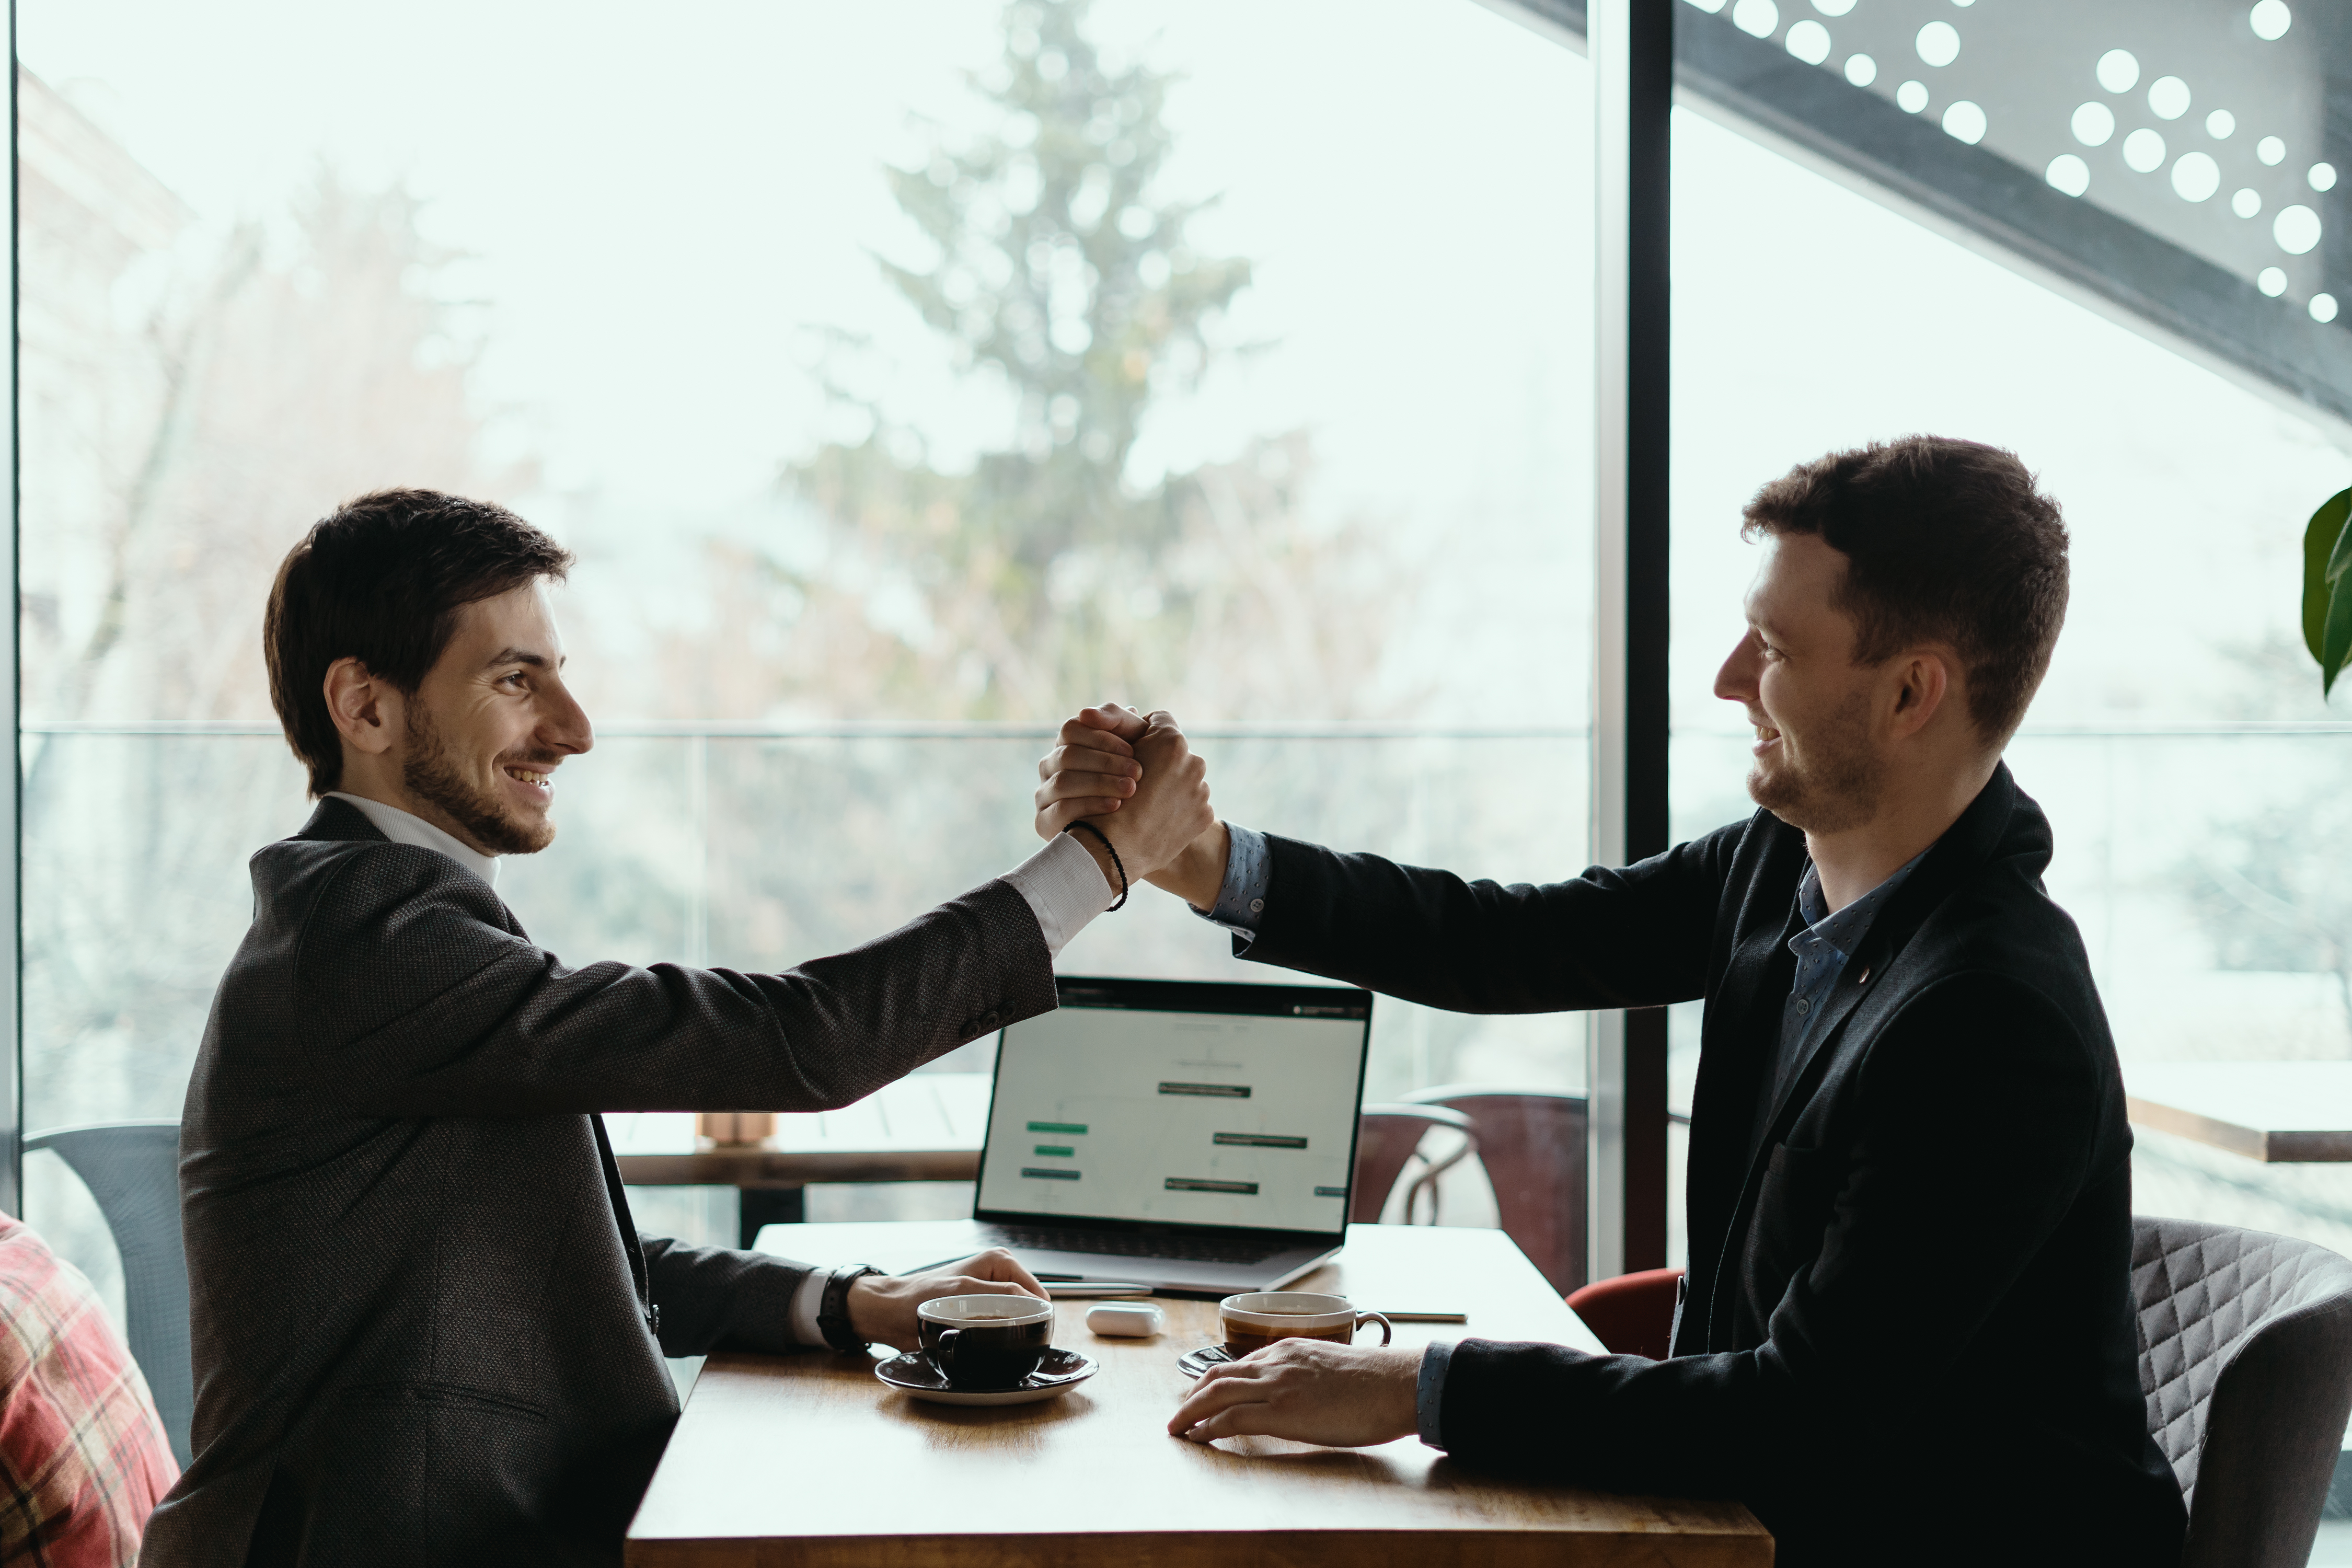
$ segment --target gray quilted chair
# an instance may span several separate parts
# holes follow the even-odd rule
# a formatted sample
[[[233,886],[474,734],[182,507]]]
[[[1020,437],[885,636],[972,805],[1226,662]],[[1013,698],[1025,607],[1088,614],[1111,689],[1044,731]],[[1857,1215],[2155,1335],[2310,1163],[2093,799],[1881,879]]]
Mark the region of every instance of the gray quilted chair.
[[[127,1343],[148,1384],[174,1454],[183,1468],[190,1463],[193,1396],[189,1288],[183,1242],[178,1181],[179,1123],[170,1120],[75,1127],[39,1133],[24,1140],[26,1152],[47,1148],[64,1161],[85,1184],[108,1223],[121,1258],[125,1285]]]
[[[2352,1261],[2311,1243],[2225,1226],[2135,1216],[2132,1275],[2140,1339],[2139,1368],[2151,1433],[2179,1477],[2190,1515],[2182,1568],[2302,1568],[2308,1562],[2352,1403]]]

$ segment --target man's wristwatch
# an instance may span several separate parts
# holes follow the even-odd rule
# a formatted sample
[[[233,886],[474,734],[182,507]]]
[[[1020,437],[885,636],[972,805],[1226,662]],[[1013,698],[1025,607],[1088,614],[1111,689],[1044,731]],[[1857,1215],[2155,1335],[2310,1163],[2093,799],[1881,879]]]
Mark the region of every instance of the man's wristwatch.
[[[847,1300],[850,1283],[862,1277],[882,1272],[869,1266],[844,1266],[832,1270],[824,1290],[817,1317],[817,1324],[827,1345],[841,1352],[866,1352],[868,1342],[857,1335],[851,1326]]]

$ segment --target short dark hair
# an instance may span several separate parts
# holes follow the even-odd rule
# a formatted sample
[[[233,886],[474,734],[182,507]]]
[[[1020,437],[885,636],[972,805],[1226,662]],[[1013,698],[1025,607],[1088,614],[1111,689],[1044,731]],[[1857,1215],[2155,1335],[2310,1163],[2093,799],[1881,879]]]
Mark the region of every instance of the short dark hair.
[[[313,525],[283,560],[269,595],[263,630],[271,699],[290,748],[309,769],[310,795],[320,796],[340,786],[342,745],[324,696],[324,675],[340,658],[355,658],[372,673],[412,697],[451,640],[461,607],[545,579],[564,580],[574,558],[553,540],[503,507],[426,489],[394,488],[360,496]]]
[[[1744,510],[1743,536],[1812,533],[1848,558],[1847,574],[1835,604],[1856,623],[1855,662],[1874,665],[1923,640],[1949,643],[1964,665],[1970,717],[1982,735],[1998,745],[2016,730],[2048,667],[2064,616],[2069,594],[2068,538],[2059,507],[2013,453],[1987,445],[1941,437],[1913,436],[1822,457],[1762,487]]]

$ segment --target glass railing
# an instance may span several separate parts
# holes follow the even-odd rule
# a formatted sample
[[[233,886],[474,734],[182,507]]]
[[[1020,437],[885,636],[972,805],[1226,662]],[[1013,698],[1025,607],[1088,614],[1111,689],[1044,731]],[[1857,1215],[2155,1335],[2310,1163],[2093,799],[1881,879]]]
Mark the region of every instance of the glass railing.
[[[853,944],[1015,863],[1033,849],[1028,805],[1045,726],[883,724],[614,726],[563,773],[557,845],[504,864],[500,889],[537,941],[572,963],[610,958],[774,969]],[[2352,900],[2339,868],[2352,863],[2352,814],[2333,801],[2333,784],[2352,755],[2352,724],[2215,724],[2031,728],[2009,752],[2021,784],[2050,812],[2057,845],[2046,885],[2080,926],[2124,1062],[2352,1060]],[[29,725],[26,738],[25,1072],[27,1127],[177,1114],[213,990],[251,916],[246,858],[306,816],[300,774],[272,725]],[[1293,725],[1197,727],[1221,814],[1237,822],[1507,880],[1574,874],[1584,864],[1587,742],[1578,730]],[[2352,1166],[2267,1164],[2143,1130],[2137,1170],[2142,1208],[2288,1232],[2352,1253]],[[1583,1031],[1572,1018],[1470,1018],[1383,1000],[1378,1010],[1368,1095],[1377,1100],[1432,1082],[1478,1080],[1577,1088],[1583,1082]],[[1232,960],[1223,936],[1150,891],[1081,936],[1063,956],[1065,970],[1269,981],[1277,973]],[[1702,731],[1675,739],[1676,828],[1685,835],[1746,815],[1744,735]],[[1675,1104],[1686,1106],[1698,1038],[1696,1005],[1675,1010]],[[26,1173],[32,1206],[76,1204],[37,1163]]]
[[[850,946],[1015,864],[1037,847],[1029,824],[1035,762],[1052,735],[1045,726],[880,723],[793,727],[704,724],[615,726],[561,774],[560,837],[546,853],[503,862],[499,889],[536,940],[569,963],[672,961],[769,971]],[[26,1075],[28,1125],[177,1114],[212,993],[251,915],[246,858],[305,819],[302,777],[273,726],[256,724],[28,725],[26,739]],[[1212,727],[1194,731],[1221,812],[1232,820],[1484,875],[1570,874],[1581,866],[1586,830],[1587,743],[1579,731],[1344,724]],[[1569,1085],[1582,1081],[1581,1036],[1555,1020],[1471,1019],[1384,1004],[1376,1032],[1370,1091],[1376,1096],[1469,1075]],[[1065,970],[1274,980],[1273,973],[1232,960],[1224,937],[1148,889],[1117,916],[1098,921],[1063,954]]]

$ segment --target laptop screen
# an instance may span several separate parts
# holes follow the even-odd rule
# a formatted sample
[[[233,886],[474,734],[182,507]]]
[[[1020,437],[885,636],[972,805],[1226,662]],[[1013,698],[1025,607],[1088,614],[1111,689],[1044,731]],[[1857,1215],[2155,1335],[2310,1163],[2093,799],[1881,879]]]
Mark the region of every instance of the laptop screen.
[[[1060,1009],[1002,1031],[976,1207],[983,1218],[1034,1217],[1215,1226],[1339,1235],[1344,1229],[1370,1014],[1370,993],[1350,988],[1060,978]]]

